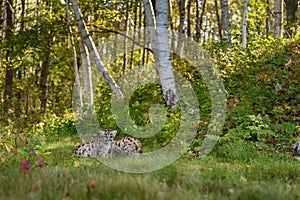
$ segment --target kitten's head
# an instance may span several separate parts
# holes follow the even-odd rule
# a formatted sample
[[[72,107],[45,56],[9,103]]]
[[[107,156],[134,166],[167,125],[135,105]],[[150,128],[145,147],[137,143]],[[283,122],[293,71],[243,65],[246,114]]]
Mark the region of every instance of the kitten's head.
[[[117,131],[115,130],[110,129],[106,129],[100,130],[99,128],[99,135],[100,137],[104,137],[107,141],[112,142],[114,139],[117,133]]]
[[[299,157],[300,153],[300,139],[296,140],[298,141],[293,145],[294,153],[294,155],[298,155]]]

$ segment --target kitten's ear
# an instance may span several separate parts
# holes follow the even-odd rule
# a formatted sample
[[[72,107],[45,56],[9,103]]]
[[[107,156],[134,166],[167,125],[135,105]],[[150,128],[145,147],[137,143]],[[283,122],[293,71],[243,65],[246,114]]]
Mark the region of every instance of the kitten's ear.
[[[100,129],[98,131],[99,136],[105,136],[105,132]]]
[[[117,130],[113,130],[112,132],[113,138],[116,136],[117,132]]]

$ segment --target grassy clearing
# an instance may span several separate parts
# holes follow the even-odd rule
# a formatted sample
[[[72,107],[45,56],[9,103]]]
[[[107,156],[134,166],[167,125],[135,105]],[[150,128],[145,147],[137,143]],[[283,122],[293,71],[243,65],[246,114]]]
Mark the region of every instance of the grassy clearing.
[[[27,175],[19,170],[21,163],[18,159],[0,165],[0,199],[106,199],[200,199],[285,199],[300,199],[300,193],[300,169],[300,162],[289,157],[264,153],[254,152],[254,148],[248,150],[246,145],[244,151],[240,151],[240,146],[236,145],[217,147],[211,155],[200,159],[194,159],[189,155],[184,156],[171,165],[161,170],[143,174],[132,174],[120,172],[106,167],[96,160],[89,160],[73,158],[70,153],[76,138],[66,138],[55,143],[54,139],[46,144],[50,153],[43,156],[45,161],[49,164],[47,167],[35,168]]]

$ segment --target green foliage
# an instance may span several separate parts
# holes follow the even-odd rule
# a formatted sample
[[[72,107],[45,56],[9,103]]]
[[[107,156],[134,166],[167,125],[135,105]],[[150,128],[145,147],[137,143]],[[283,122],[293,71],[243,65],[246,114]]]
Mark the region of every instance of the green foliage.
[[[47,135],[58,135],[62,136],[75,134],[76,130],[73,117],[73,113],[69,111],[66,111],[64,115],[60,117],[54,114],[50,114],[39,123],[34,126],[32,130],[34,134]]]
[[[271,130],[270,125],[270,120],[268,116],[261,117],[263,116],[260,115],[256,116],[252,115],[248,115],[246,119],[244,117],[243,119],[244,121],[239,122],[237,119],[237,123],[236,128],[230,129],[227,134],[225,134],[222,138],[221,136],[220,142],[230,142],[242,140],[247,141],[251,141],[256,142],[258,141],[263,142],[267,141],[270,137],[274,137],[275,133]]]
[[[0,144],[1,156],[0,161],[3,162],[4,162],[6,157],[12,154],[14,154],[13,153],[15,149],[15,138],[13,134],[12,133],[10,128],[8,128],[2,127],[0,124]]]

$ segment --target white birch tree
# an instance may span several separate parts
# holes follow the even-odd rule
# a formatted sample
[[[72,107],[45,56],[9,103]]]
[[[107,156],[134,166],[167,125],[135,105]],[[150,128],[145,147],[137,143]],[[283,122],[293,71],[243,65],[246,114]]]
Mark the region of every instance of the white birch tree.
[[[82,61],[83,73],[84,92],[85,92],[87,100],[88,105],[90,106],[94,105],[94,97],[93,90],[92,77],[92,73],[90,57],[88,50],[86,46],[82,40],[80,41],[79,42],[80,52]]]
[[[79,74],[77,62],[77,54],[75,46],[75,43],[72,34],[72,30],[70,26],[70,18],[69,5],[67,1],[65,4],[66,5],[67,21],[68,30],[70,35],[70,40],[73,57],[73,65],[74,69],[75,81],[77,87],[75,88],[79,99],[79,103],[80,107],[83,107],[83,101],[82,94],[80,86]]]
[[[247,40],[247,34],[246,30],[247,26],[247,22],[248,8],[248,0],[244,0],[244,12],[243,16],[242,31],[242,47],[245,48],[246,48]]]
[[[274,3],[274,18],[275,16],[274,25],[274,36],[278,38],[281,38],[282,36],[282,32],[283,16],[283,0],[275,0]]]
[[[85,42],[90,54],[94,61],[97,68],[102,74],[104,78],[104,79],[109,85],[115,95],[117,99],[122,99],[123,95],[120,89],[112,77],[111,77],[103,63],[101,59],[98,51],[87,29],[84,21],[79,9],[79,6],[77,0],[70,0],[78,25],[79,30],[81,33],[81,35]]]
[[[165,101],[168,106],[174,109],[176,104],[179,100],[179,94],[176,85],[173,71],[172,66],[170,54],[170,49],[168,41],[168,0],[156,0],[156,16],[155,16],[152,3],[150,0],[143,0],[144,7],[147,21],[149,28],[149,35],[154,54],[155,59],[156,63],[156,67],[160,77],[160,81],[162,88]]]

